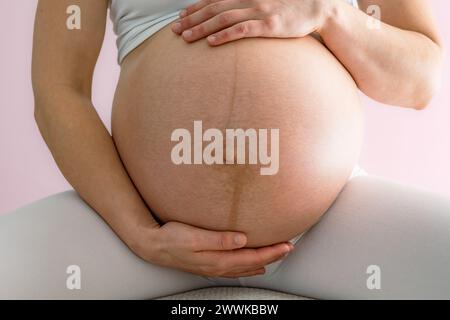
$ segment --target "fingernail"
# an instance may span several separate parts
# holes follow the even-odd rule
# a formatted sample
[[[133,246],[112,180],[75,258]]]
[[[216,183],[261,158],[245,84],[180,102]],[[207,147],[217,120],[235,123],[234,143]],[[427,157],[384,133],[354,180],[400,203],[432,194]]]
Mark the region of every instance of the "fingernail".
[[[182,10],[179,15],[181,18],[185,17],[187,12],[186,10]]]
[[[210,35],[212,36],[207,37],[208,42],[213,43],[216,41],[216,37],[214,35]]]
[[[191,30],[185,30],[182,34],[182,35],[185,39],[189,39],[192,35],[193,34]]]
[[[176,23],[172,26],[172,30],[175,32],[179,33],[181,30],[181,25],[180,23]]]
[[[238,234],[234,236],[234,241],[236,245],[240,246],[245,244],[246,240],[244,236],[240,234]]]

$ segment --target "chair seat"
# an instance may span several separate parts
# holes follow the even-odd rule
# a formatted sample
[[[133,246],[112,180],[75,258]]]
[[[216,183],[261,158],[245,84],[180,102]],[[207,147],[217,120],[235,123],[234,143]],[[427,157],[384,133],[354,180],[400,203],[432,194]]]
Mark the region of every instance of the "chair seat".
[[[309,298],[265,289],[242,287],[209,287],[172,295],[160,298],[157,300],[312,300]]]

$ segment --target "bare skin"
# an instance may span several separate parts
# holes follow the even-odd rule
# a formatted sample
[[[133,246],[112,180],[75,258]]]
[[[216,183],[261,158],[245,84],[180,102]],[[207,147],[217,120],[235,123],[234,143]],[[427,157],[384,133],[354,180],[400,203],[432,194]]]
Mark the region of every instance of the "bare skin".
[[[177,221],[211,230],[232,230],[244,232],[248,237],[247,247],[258,247],[292,239],[315,224],[332,203],[346,182],[358,158],[362,141],[362,114],[357,88],[351,76],[320,42],[309,36],[297,39],[245,39],[212,49],[203,41],[187,44],[171,32],[168,25],[125,58],[115,97],[112,116],[112,134],[123,163],[143,198],[161,222]],[[204,128],[231,129],[254,129],[275,128],[279,130],[279,171],[271,176],[260,175],[260,165],[215,164],[175,165],[171,160],[171,151],[176,143],[170,140],[171,134],[177,128],[192,130],[194,120],[202,120]]]
[[[160,226],[151,215],[146,204],[125,170],[112,139],[93,108],[91,100],[92,75],[104,34],[107,9],[107,1],[77,0],[86,18],[81,31],[72,32],[64,28],[66,16],[64,11],[73,2],[64,0],[41,0],[38,7],[33,55],[33,86],[35,94],[35,114],[38,125],[62,173],[87,203],[91,205],[134,252],[147,261],[203,275],[233,277],[246,276],[263,273],[265,265],[280,258],[291,249],[288,244],[282,243],[255,249],[244,248],[247,244],[247,237],[242,232],[224,231],[213,231],[173,221]],[[387,13],[381,18],[386,22],[376,36],[365,29],[365,18],[359,11],[341,8],[342,15],[329,15],[335,18],[316,20],[330,22],[326,25],[317,23],[317,27],[329,48],[349,71],[362,90],[380,101],[422,109],[434,91],[440,62],[440,43],[430,15],[423,14],[419,20],[413,13],[427,8],[425,1],[415,0],[401,1],[401,8],[391,1],[379,0],[372,3],[381,5]],[[394,97],[388,93],[393,84],[406,83],[405,78],[414,86],[399,87]],[[232,241],[237,234],[244,238],[238,245]],[[348,50],[341,43],[353,43],[354,50]],[[369,5],[369,1],[359,1],[363,8]],[[420,63],[425,67],[407,68]],[[363,61],[373,61],[369,68]]]
[[[93,70],[99,53],[104,35],[107,12],[107,1],[94,1],[86,0],[78,1],[86,18],[82,30],[77,32],[68,31],[65,27],[66,9],[74,1],[50,0],[40,0],[38,6],[34,39],[33,60],[33,85],[35,96],[35,117],[42,134],[52,153],[62,173],[84,200],[101,215],[122,240],[138,255],[145,260],[199,274],[211,276],[237,277],[263,273],[265,265],[284,256],[291,248],[290,244],[283,243],[256,249],[238,249],[245,247],[247,240],[245,234],[233,232],[215,232],[175,222],[170,222],[160,226],[154,219],[129,177],[121,161],[111,136],[106,129],[94,109],[91,100],[91,90]],[[238,243],[234,241],[236,235],[240,236]]]
[[[426,0],[358,0],[360,10],[356,10],[341,0],[228,0],[201,0],[190,6],[182,13],[182,18],[173,27],[174,32],[183,36],[184,41],[191,42],[208,37],[208,43],[213,46],[221,45],[237,39],[253,37],[276,37],[280,38],[301,37],[314,31],[319,33],[328,48],[349,71],[360,89],[371,98],[383,103],[417,109],[425,108],[438,88],[441,77],[442,51],[442,43],[431,13],[431,5]],[[369,28],[367,13],[369,6],[379,6],[382,22],[378,29]]]

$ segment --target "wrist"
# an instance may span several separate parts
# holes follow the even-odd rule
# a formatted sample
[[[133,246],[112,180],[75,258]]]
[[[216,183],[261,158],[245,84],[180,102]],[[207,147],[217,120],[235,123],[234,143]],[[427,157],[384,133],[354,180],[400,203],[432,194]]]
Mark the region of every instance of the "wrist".
[[[341,0],[322,0],[322,8],[321,13],[322,11],[321,22],[319,28],[317,29],[317,33],[322,36],[329,31],[338,19],[342,10],[343,6],[348,5]]]
[[[156,238],[155,232],[159,230],[160,226],[153,218],[150,212],[147,212],[148,217],[141,217],[141,219],[134,219],[125,223],[122,223],[119,233],[120,238],[124,241],[131,250],[136,253],[146,244],[150,242],[153,243]],[[148,244],[144,247],[148,248]]]
[[[132,252],[147,261],[153,261],[155,256],[156,258],[160,250],[159,241],[159,233],[160,227],[158,224],[154,225],[143,225],[136,228],[133,232],[129,234],[125,242]]]

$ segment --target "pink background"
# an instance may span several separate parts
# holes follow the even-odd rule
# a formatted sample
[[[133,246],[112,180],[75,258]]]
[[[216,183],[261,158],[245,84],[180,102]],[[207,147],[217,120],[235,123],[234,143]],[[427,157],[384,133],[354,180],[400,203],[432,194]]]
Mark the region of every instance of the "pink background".
[[[30,80],[31,49],[34,14],[37,0],[27,0],[15,1],[1,0],[0,38],[2,42],[0,53],[0,213],[4,213],[38,199],[71,188],[61,175],[39,133],[33,117],[33,99]],[[372,174],[386,176],[403,182],[422,186],[432,190],[450,195],[450,76],[449,63],[445,64],[443,88],[433,101],[430,107],[424,111],[419,112],[382,105],[364,98],[366,118],[366,133],[365,144],[361,157],[361,165]],[[105,42],[96,71],[94,82],[94,104],[109,129],[110,123],[109,114],[119,70],[116,60],[115,38],[109,22]],[[450,44],[450,23],[448,19],[450,4],[449,0],[432,0],[439,26],[446,44]]]

